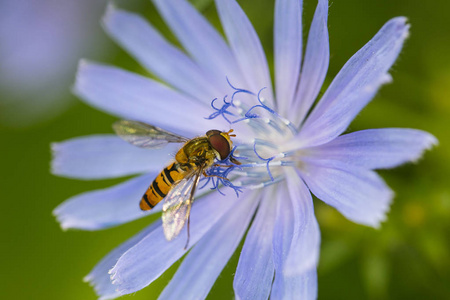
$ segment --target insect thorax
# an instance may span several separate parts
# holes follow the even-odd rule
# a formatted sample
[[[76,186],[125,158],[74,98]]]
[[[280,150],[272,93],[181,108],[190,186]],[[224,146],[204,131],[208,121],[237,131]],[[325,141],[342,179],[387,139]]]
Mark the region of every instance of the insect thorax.
[[[199,137],[191,140],[185,143],[182,148],[178,151],[174,159],[181,164],[189,164],[197,166],[206,166],[208,167],[212,165],[216,156],[215,152],[212,148],[206,137]]]

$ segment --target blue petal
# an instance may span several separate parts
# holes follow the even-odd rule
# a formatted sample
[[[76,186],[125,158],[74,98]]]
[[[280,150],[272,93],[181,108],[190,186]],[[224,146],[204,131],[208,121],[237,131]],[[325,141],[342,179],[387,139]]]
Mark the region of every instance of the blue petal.
[[[189,299],[196,300],[205,299],[220,273],[225,266],[238,245],[244,234],[253,215],[259,200],[257,197],[253,196],[241,200],[237,206],[222,217],[196,245],[183,261],[175,275],[158,299],[189,300]]]
[[[277,201],[277,216],[274,230],[273,251],[276,275],[273,285],[271,298],[276,299],[295,299],[299,297],[298,295],[313,295],[313,297],[308,296],[306,299],[313,299],[316,295],[316,290],[306,289],[307,279],[311,270],[315,271],[319,255],[320,247],[320,232],[314,214],[312,200],[310,193],[305,185],[293,170],[289,170],[286,174],[287,182],[286,188],[279,189],[279,193]]]
[[[293,206],[293,202],[290,198],[287,186],[283,182],[283,185],[279,187],[279,193],[276,200],[277,202],[275,226],[274,225],[273,248],[273,256],[276,272],[282,272],[287,255],[289,252],[295,230],[299,220],[294,214]],[[276,277],[274,281],[278,281]]]
[[[288,300],[293,299],[312,300],[317,298],[317,273],[316,268],[312,268],[304,273],[297,275],[290,276],[280,275],[278,280],[275,280],[272,290],[271,299],[276,300],[283,299]]]
[[[303,160],[304,166],[300,171],[302,176],[312,193],[321,200],[334,207],[350,220],[362,224],[374,227],[378,227],[381,221],[385,219],[390,204],[393,197],[393,193],[380,177],[375,172],[363,169],[359,167],[341,163],[336,161],[309,158]]]
[[[261,203],[252,225],[248,232],[240,257],[233,283],[236,299],[268,299],[274,275],[274,268],[272,256],[272,240],[276,209],[276,203],[275,199],[276,191],[274,187],[268,187],[263,194]]]
[[[226,76],[233,82],[244,82],[242,75],[235,58],[223,38],[210,24],[204,17],[195,10],[190,3],[184,0],[152,0],[155,5],[164,19],[183,46],[190,54],[202,69],[209,73],[210,78],[227,89]]]
[[[121,295],[116,291],[116,287],[112,283],[108,271],[114,266],[119,258],[129,249],[135,245],[157,228],[161,226],[161,221],[159,220],[154,223],[146,228],[139,233],[116,248],[112,251],[99,262],[94,268],[84,279],[85,281],[90,283],[94,288],[98,296],[100,296],[99,300],[113,299],[118,297]]]
[[[329,62],[329,42],[327,26],[328,10],[328,0],[319,0],[309,33],[305,56],[302,68],[298,90],[295,100],[294,106],[290,107],[291,115],[291,120],[296,124],[301,124],[316,98],[325,79]]]
[[[236,58],[249,86],[246,88],[252,91],[258,91],[262,88],[267,88],[264,92],[264,97],[273,108],[273,95],[270,76],[266,58],[260,41],[253,27],[244,12],[240,7],[235,0],[216,0],[216,7],[223,27],[233,52]]]
[[[61,142],[52,144],[53,159],[52,162],[52,173],[56,175],[80,179],[97,179],[112,178],[161,170],[170,160],[173,160],[173,154],[179,146],[175,144],[169,145],[162,149],[153,149],[155,150],[144,149],[133,146],[114,135],[94,135],[75,138]]]
[[[306,150],[312,156],[335,160],[369,169],[373,169],[392,168],[407,162],[416,161],[421,157],[424,151],[437,144],[436,138],[427,132],[412,129],[390,128],[384,129],[374,129],[355,132],[337,137],[336,139],[326,144]]]
[[[145,122],[188,137],[204,134],[206,128],[226,128],[230,125],[221,119],[207,120],[203,118],[211,114],[210,107],[170,89],[154,80],[113,67],[105,66],[81,61],[79,68],[75,88],[75,93],[91,105],[121,118]]]
[[[387,72],[393,64],[399,53],[408,34],[409,25],[406,24],[406,18],[398,17],[387,22],[375,36],[345,64],[307,120],[297,138],[302,145],[313,146],[323,144],[335,138],[343,132],[358,113],[374,96],[381,85],[391,81],[391,77]]]
[[[302,52],[302,0],[277,0],[275,4],[274,39],[275,75],[275,80],[276,96],[278,109],[278,113],[290,119],[292,116],[292,105],[300,71]]]
[[[289,218],[284,222],[291,221],[290,225],[293,230],[293,234],[288,254],[285,260],[282,273],[288,276],[298,275],[303,273],[310,269],[315,269],[319,260],[320,246],[320,233],[319,226],[315,217],[313,203],[310,191],[304,183],[293,170],[287,168],[286,174],[288,190],[291,201],[294,219]]]
[[[209,104],[215,97],[222,95],[220,91],[214,88],[214,81],[210,80],[197,64],[192,61],[188,56],[165,40],[151,25],[138,15],[115,9],[111,4],[104,17],[103,22],[105,28],[108,33],[144,66],[151,72],[169,84],[189,95],[194,98]]]
[[[64,229],[72,228],[88,230],[97,230],[125,223],[147,215],[142,212],[139,207],[139,202],[142,196],[158,173],[154,172],[153,173],[140,176],[109,188],[87,192],[73,197],[69,199],[57,207],[53,212]],[[151,213],[162,211],[159,205],[149,212]]]
[[[148,235],[137,244],[126,252],[122,256],[111,271],[113,282],[121,295],[135,292],[143,288],[152,282],[157,278],[186,252],[184,248],[186,241],[186,228],[182,231],[178,237],[171,241],[167,241],[164,235],[162,227],[160,226]],[[226,214],[248,195],[244,192],[239,198],[233,197],[222,198],[216,193],[212,193],[204,197],[197,200],[194,204],[191,211],[190,238],[190,246],[194,245],[202,237]]]

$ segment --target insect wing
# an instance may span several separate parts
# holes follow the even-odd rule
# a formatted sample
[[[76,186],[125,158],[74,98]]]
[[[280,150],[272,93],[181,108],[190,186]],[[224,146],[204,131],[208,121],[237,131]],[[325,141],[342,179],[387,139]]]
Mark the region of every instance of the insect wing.
[[[162,218],[163,224],[163,228],[166,239],[170,241],[176,237],[180,233],[189,217],[191,208],[194,198],[195,191],[199,180],[204,168],[200,168],[175,185],[164,199]]]
[[[113,123],[113,128],[117,135],[121,137],[124,140],[135,146],[152,149],[161,148],[168,143],[182,143],[187,141],[188,139],[170,132],[166,131],[162,129],[142,122],[125,120],[121,120]]]

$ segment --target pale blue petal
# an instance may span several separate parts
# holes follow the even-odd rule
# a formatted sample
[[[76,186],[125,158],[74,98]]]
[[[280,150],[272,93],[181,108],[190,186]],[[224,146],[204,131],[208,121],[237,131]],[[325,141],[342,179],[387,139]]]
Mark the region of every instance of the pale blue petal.
[[[301,274],[293,276],[286,276],[283,274],[281,275],[279,280],[274,282],[270,299],[273,300],[289,300],[293,299],[310,300],[317,299],[317,274],[316,267]]]
[[[290,109],[290,120],[296,124],[301,124],[316,98],[325,79],[329,63],[329,40],[327,27],[328,11],[328,0],[319,0],[309,33],[304,60],[301,73],[299,85],[294,104]]]
[[[408,34],[409,25],[406,24],[406,17],[397,17],[387,22],[375,36],[347,62],[335,78],[320,101],[306,121],[297,138],[300,143],[307,146],[313,146],[323,144],[335,138],[343,132],[358,113],[374,96],[381,85],[391,81],[391,77],[387,72],[393,64],[399,53]]]
[[[304,180],[313,194],[321,200],[334,207],[350,220],[362,224],[374,227],[379,227],[380,222],[384,221],[392,199],[393,193],[378,174],[372,171],[363,169],[356,166],[341,163],[336,161],[311,159],[303,159],[304,166],[301,170],[301,175]]]
[[[90,283],[94,288],[100,300],[113,299],[119,297],[120,295],[116,290],[116,286],[113,285],[111,281],[109,271],[117,262],[120,257],[129,249],[135,245],[146,236],[148,235],[157,228],[161,227],[161,221],[158,220],[139,233],[116,248],[103,258],[84,279],[85,281]]]
[[[51,146],[53,155],[52,166],[52,173],[59,176],[81,179],[99,179],[112,178],[161,170],[166,164],[172,160],[176,150],[181,146],[178,144],[172,144],[160,149],[154,149],[150,150],[136,147],[126,142],[114,135],[93,135],[91,136],[79,137],[56,143]]]
[[[420,130],[397,128],[387,128],[385,129],[373,129],[360,131],[340,136],[326,144],[306,150],[311,156],[333,160],[335,160],[369,169],[373,169],[392,168],[407,162],[415,162],[422,156],[424,151],[437,144],[437,139],[429,133]]]
[[[113,282],[121,295],[135,292],[150,284],[183,255],[193,245],[211,229],[218,220],[237,205],[249,195],[245,192],[240,195],[239,199],[234,196],[227,197],[223,197],[216,192],[199,199],[194,204],[191,211],[190,238],[189,248],[184,250],[187,235],[186,228],[183,229],[178,237],[171,241],[167,241],[164,235],[162,227],[159,227],[126,252],[119,260],[111,271]]]
[[[318,259],[320,247],[320,232],[314,214],[311,195],[305,185],[294,171],[290,169],[286,175],[289,181],[283,188],[279,188],[277,200],[277,215],[274,229],[273,250],[275,269],[275,279],[273,284],[271,298],[274,299],[295,299],[294,295],[298,295],[308,292],[302,290],[308,276],[310,270],[315,270]],[[299,264],[295,266],[289,266],[290,263]],[[314,299],[310,297],[304,299]]]
[[[216,7],[229,43],[249,86],[247,87],[238,86],[256,92],[265,87],[267,87],[263,94],[264,97],[273,108],[273,94],[271,84],[271,80],[265,55],[259,39],[252,25],[247,17],[235,0],[216,0]]]
[[[293,228],[293,234],[290,248],[284,263],[283,270],[283,274],[290,276],[298,275],[303,273],[310,269],[315,269],[318,263],[320,250],[320,233],[319,226],[315,217],[313,203],[310,191],[305,184],[292,169],[286,169],[286,179],[293,210],[294,219],[291,225]]]
[[[147,21],[138,15],[117,9],[110,5],[102,21],[107,32],[145,67],[151,72],[169,84],[192,97],[209,105],[212,99],[223,95],[218,90],[214,88],[214,81],[210,80],[197,64],[192,61],[188,56],[165,40]]]
[[[291,119],[292,113],[292,105],[299,77],[300,71],[302,52],[302,0],[277,0],[275,4],[274,37],[275,82],[276,95],[278,111],[281,115]]]
[[[149,214],[140,210],[139,203],[142,196],[157,175],[157,171],[152,173],[140,176],[111,187],[99,190],[92,191],[77,195],[67,200],[57,207],[53,213],[57,218],[62,228],[66,230],[70,228],[88,230],[97,230],[125,223],[142,217]],[[151,210],[150,213],[154,213],[162,210],[159,204],[158,206]]]
[[[276,210],[276,217],[274,229],[273,244],[273,259],[276,273],[282,273],[286,258],[289,252],[292,241],[298,220],[294,215],[293,204],[290,198],[288,188],[286,183],[280,183],[278,187],[279,192],[276,196],[277,207]],[[278,280],[276,275],[275,277],[275,282]]]
[[[176,273],[170,282],[166,287],[158,299],[173,300],[183,299],[184,300],[196,300],[205,299],[217,278],[235,250],[247,229],[250,221],[253,216],[258,203],[259,198],[253,196],[241,199],[237,205],[220,219],[195,246],[183,261]]]
[[[235,58],[223,38],[209,22],[188,2],[184,0],[152,0],[162,16],[182,45],[198,64],[203,69],[209,73],[212,80],[220,84],[225,88],[228,88],[226,76],[233,82],[244,83],[243,78]],[[225,95],[216,95],[217,98]]]
[[[197,136],[205,133],[208,128],[228,128],[229,124],[219,118],[212,120],[204,119],[211,114],[211,108],[177,92],[151,79],[118,68],[81,61],[74,90],[75,93],[91,105],[111,114],[127,119],[140,121],[189,137]]]
[[[274,187],[267,187],[264,192],[258,211],[250,229],[249,229],[239,260],[234,279],[233,285],[236,299],[240,300],[249,299],[259,299],[264,300],[268,299],[271,289],[274,273],[274,268],[272,256],[272,244],[273,232],[276,210],[276,192]]]

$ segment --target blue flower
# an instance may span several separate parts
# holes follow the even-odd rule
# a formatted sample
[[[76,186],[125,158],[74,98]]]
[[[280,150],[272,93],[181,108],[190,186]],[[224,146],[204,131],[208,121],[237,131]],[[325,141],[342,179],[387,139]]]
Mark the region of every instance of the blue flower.
[[[410,29],[403,16],[388,21],[374,37],[346,63],[314,106],[325,77],[329,60],[329,50],[327,26],[328,0],[320,0],[314,15],[305,50],[302,55],[301,0],[277,0],[275,6],[274,43],[275,91],[272,87],[267,61],[259,40],[250,22],[235,0],[215,0],[227,41],[185,0],[152,0],[187,53],[171,45],[149,24],[139,16],[110,7],[103,22],[106,31],[156,77],[158,81],[117,68],[83,61],[80,65],[74,92],[89,104],[121,118],[142,121],[187,137],[203,136],[208,129],[235,129],[235,155],[243,163],[226,174],[231,183],[221,189],[227,196],[199,188],[191,214],[191,240],[188,253],[171,281],[161,295],[160,299],[204,299],[248,229],[236,272],[233,286],[237,299],[311,299],[317,297],[317,279],[316,268],[319,256],[320,234],[314,212],[311,193],[357,223],[377,227],[384,220],[393,196],[392,191],[373,170],[388,168],[419,159],[423,151],[438,142],[432,135],[419,130],[395,128],[366,130],[343,134],[352,120],[373,97],[381,85],[392,80],[388,72],[399,53]],[[98,179],[143,174],[116,186],[75,196],[56,208],[55,213],[63,228],[95,230],[117,225],[145,216],[138,208],[139,199],[158,172],[171,161],[171,155],[177,148],[171,145],[163,149],[147,150],[133,147],[114,135],[94,135],[54,144],[53,172],[58,175],[82,179]],[[161,221],[157,221],[107,255],[86,277],[102,300],[138,291],[151,283],[186,253],[184,234],[169,242],[164,237]],[[161,205],[157,205],[150,213],[161,211]],[[230,186],[241,192],[238,198]]]

